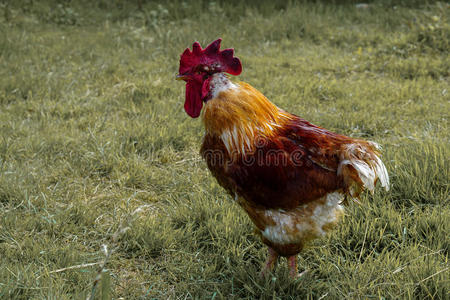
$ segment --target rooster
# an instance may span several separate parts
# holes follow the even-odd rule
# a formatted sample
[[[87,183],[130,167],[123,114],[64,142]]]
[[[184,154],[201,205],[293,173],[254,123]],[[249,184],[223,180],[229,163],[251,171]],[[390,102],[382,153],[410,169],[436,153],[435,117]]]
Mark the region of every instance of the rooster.
[[[206,131],[200,152],[211,172],[218,182],[247,213],[263,243],[268,246],[268,257],[261,272],[262,277],[272,271],[276,264],[279,256],[287,257],[290,277],[299,277],[297,266],[297,254],[313,239],[323,236],[335,226],[343,212],[342,202],[348,198],[357,200],[361,192],[366,189],[373,191],[378,180],[387,191],[389,187],[389,178],[385,167],[380,158],[379,146],[373,142],[352,138],[332,132],[311,123],[274,105],[260,92],[245,82],[233,83],[226,74],[239,75],[243,69],[240,60],[234,56],[234,49],[220,50],[221,39],[217,39],[203,50],[198,41],[193,44],[192,51],[188,48],[181,54],[178,80],[186,81],[185,111],[192,118],[199,117],[203,108],[202,120]]]

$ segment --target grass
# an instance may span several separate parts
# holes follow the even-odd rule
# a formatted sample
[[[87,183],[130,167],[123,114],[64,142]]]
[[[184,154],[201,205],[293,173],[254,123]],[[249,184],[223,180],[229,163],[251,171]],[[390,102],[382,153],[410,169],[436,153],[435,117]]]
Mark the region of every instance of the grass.
[[[313,1],[277,3],[203,1],[162,3],[142,1],[51,1],[0,2],[0,297],[19,299],[85,299],[93,292],[94,299],[124,298],[279,299],[443,299],[449,297],[449,140],[449,5],[443,2],[385,1],[370,3],[369,9],[356,9],[353,1],[336,1],[329,5]],[[319,125],[347,135],[369,139],[384,145],[384,159],[393,183],[391,191],[365,195],[361,206],[351,205],[338,231],[314,243],[299,256],[301,268],[310,272],[298,281],[289,281],[284,261],[268,281],[257,277],[267,250],[253,234],[250,221],[215,182],[198,155],[203,129],[200,121],[190,119],[183,111],[184,85],[174,81],[180,53],[195,40],[205,44],[221,36],[225,47],[234,47],[245,68],[240,78],[258,88],[276,104]],[[94,290],[93,283],[98,274],[100,279]],[[105,255],[109,257],[102,271]]]

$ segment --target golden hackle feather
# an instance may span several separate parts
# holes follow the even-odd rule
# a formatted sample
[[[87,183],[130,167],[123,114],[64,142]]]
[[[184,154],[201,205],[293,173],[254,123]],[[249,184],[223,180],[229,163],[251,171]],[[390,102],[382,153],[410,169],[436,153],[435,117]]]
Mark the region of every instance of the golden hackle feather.
[[[245,152],[254,150],[254,146],[259,142],[254,140],[257,137],[270,138],[275,134],[275,129],[280,127],[292,119],[292,115],[280,109],[273,104],[260,92],[244,82],[240,82],[236,87],[223,91],[212,101],[208,101],[205,106],[203,116],[203,120],[207,133],[222,137],[229,153],[237,153],[241,154]]]

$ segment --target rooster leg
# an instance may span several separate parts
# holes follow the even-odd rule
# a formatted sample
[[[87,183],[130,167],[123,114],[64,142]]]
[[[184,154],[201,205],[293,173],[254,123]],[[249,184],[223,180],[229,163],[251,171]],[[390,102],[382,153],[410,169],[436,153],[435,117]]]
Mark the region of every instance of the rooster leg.
[[[273,249],[269,247],[268,250],[268,256],[264,266],[260,274],[263,278],[270,272],[273,270],[277,263],[278,256],[279,256],[277,252]]]
[[[304,275],[307,271],[305,270],[304,272],[300,273],[298,273],[297,266],[297,257],[298,256],[294,255],[289,257],[288,258],[289,276],[293,279],[299,278],[300,277]]]

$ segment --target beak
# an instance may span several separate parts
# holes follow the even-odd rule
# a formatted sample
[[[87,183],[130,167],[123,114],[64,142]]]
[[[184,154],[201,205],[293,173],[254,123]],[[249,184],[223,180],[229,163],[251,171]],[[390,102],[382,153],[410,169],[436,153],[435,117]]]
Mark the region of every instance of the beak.
[[[177,74],[175,79],[178,80],[182,80],[186,81],[188,78],[188,76],[186,75],[179,74],[178,76]]]

